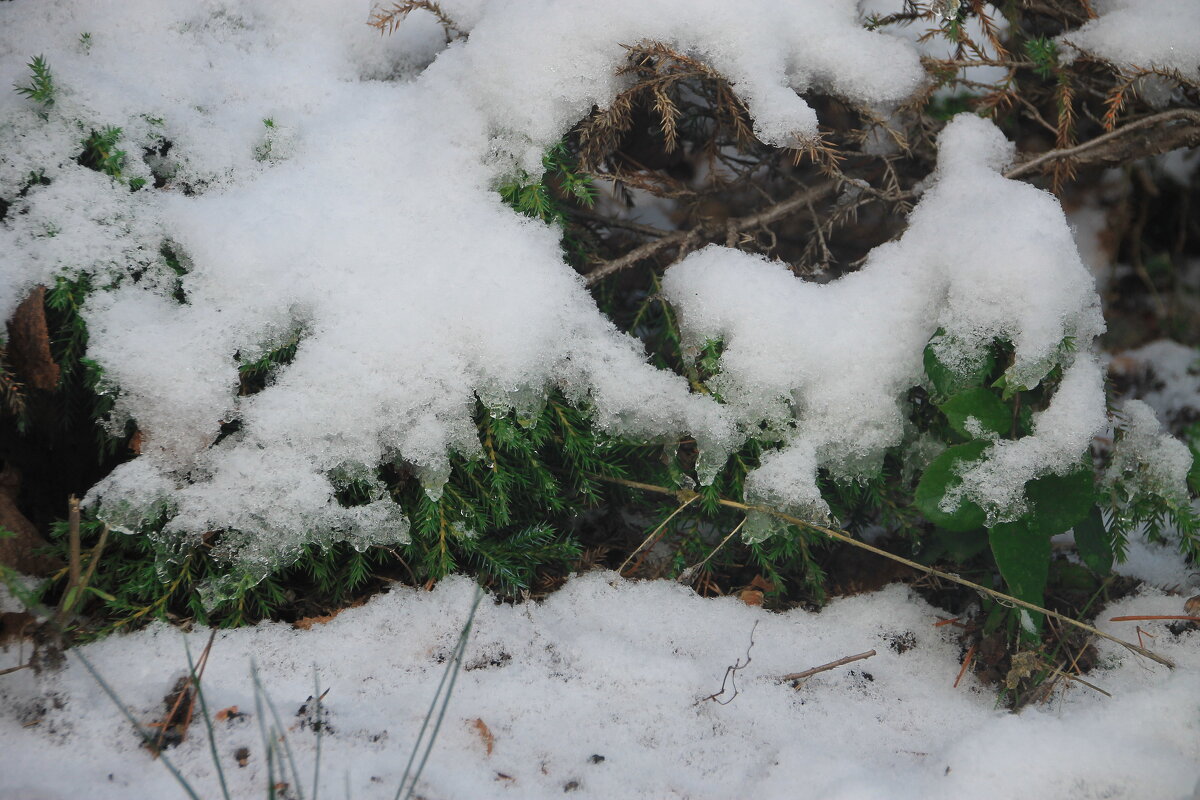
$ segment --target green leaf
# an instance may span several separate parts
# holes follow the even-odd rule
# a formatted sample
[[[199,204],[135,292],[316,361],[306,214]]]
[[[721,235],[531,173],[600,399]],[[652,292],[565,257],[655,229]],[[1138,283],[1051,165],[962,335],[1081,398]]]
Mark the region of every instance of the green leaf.
[[[1094,472],[1089,457],[1088,462],[1066,476],[1050,475],[1029,482],[1026,486],[1026,494],[1032,506],[1031,524],[1049,536],[1065,532],[1084,519],[1097,501],[1094,483]]]
[[[954,430],[969,438],[980,438],[968,430],[967,419],[974,417],[984,429],[1003,437],[1011,431],[1012,420],[1012,411],[994,394],[984,387],[975,387],[960,391],[938,406]]]
[[[115,602],[118,600],[112,595],[94,587],[89,586],[85,590],[99,597],[108,602]]]
[[[925,471],[917,486],[914,499],[915,504],[925,517],[936,525],[951,531],[969,531],[983,526],[986,516],[980,506],[964,499],[953,512],[947,513],[939,507],[948,490],[955,488],[962,482],[957,470],[958,464],[977,460],[990,443],[985,441],[976,440],[969,443],[950,447],[931,463]]]
[[[1097,574],[1104,575],[1110,573],[1114,556],[1111,541],[1105,528],[1100,508],[1094,504],[1089,514],[1082,522],[1075,525],[1074,530],[1077,551],[1085,564]]]
[[[950,560],[960,564],[965,563],[988,548],[989,542],[987,529],[981,527],[970,531],[949,531],[935,528],[934,534],[942,548],[944,553]]]
[[[1030,524],[1022,519],[1015,522],[998,524],[989,530],[989,539],[994,557],[1011,595],[1030,603],[1043,606],[1043,594],[1049,571],[1051,552],[1051,535],[1039,526]],[[1032,618],[1035,626],[1040,630],[1042,614],[1026,611]]]
[[[62,601],[62,606],[63,610],[68,612],[74,609],[79,595],[79,586],[73,586],[69,588]]]
[[[982,386],[995,365],[994,355],[989,351],[976,368],[965,372],[954,370],[943,363],[938,357],[933,346],[936,336],[924,349],[924,363],[925,371],[933,387],[935,398],[948,398],[964,389]]]

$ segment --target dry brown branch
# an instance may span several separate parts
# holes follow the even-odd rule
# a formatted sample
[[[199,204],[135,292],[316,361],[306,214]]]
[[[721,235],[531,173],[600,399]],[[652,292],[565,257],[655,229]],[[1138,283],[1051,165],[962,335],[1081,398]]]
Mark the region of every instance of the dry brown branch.
[[[1075,682],[1077,682],[1107,697],[1113,697],[1111,693],[1084,679],[1079,676],[1063,670],[1060,668],[1050,666],[1049,669],[1056,677],[1060,677]]]
[[[1173,662],[1144,648],[1106,633],[1092,626],[1056,612],[957,576],[894,554],[854,538],[844,531],[839,531],[766,507],[755,506],[719,497],[717,504],[743,511],[757,511],[774,517],[790,524],[818,532],[830,538],[899,563],[926,574],[969,588],[1010,605],[1034,611],[1120,645],[1133,652],[1172,669],[1176,666]],[[673,490],[665,487],[613,477],[596,475],[595,479],[645,491],[674,496],[682,501],[696,494],[688,490]]]
[[[752,230],[776,222],[792,214],[807,209],[809,205],[827,198],[836,190],[836,183],[830,181],[802,191],[757,212],[740,218],[732,218],[718,229],[704,223],[686,231],[679,231],[642,245],[615,259],[603,263],[585,275],[586,284],[591,286],[609,276],[659,254],[674,249],[679,249],[679,257],[696,248],[699,243],[721,238],[727,239],[728,233]]]
[[[192,673],[180,679],[166,699],[170,704],[166,715],[160,722],[150,725],[160,729],[159,734],[153,742],[147,741],[146,745],[156,758],[168,744],[168,736],[172,737],[173,743],[180,744],[186,740],[187,732],[193,716],[197,693],[215,639],[216,629],[210,630],[210,635]]]
[[[1128,123],[1120,128],[1100,135],[1074,147],[1053,150],[1039,155],[1006,172],[1005,177],[1013,179],[1041,171],[1061,160],[1070,159],[1079,164],[1114,164],[1160,154],[1174,149],[1200,145],[1200,111],[1189,109],[1172,109]]]
[[[875,656],[877,652],[874,649],[854,655],[844,657],[828,663],[799,672],[785,675],[777,679],[781,683],[790,682],[798,682],[819,673],[831,670],[844,665]],[[799,688],[798,684],[793,688]]]

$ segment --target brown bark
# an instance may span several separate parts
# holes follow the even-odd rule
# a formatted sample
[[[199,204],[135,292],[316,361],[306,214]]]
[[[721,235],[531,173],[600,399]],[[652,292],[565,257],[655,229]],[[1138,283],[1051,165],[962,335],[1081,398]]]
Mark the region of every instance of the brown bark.
[[[44,308],[46,288],[38,285],[17,308],[7,326],[8,336],[7,358],[17,376],[27,388],[48,391],[52,391],[57,387],[60,376],[60,369],[53,359],[50,347],[50,338]]]

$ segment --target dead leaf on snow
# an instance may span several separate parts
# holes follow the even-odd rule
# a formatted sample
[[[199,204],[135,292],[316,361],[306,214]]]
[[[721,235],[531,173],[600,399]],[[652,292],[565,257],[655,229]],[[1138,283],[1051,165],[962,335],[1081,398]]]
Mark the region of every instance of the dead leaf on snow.
[[[484,721],[480,718],[473,719],[472,726],[475,728],[484,744],[487,757],[493,753],[495,741],[494,736]]]

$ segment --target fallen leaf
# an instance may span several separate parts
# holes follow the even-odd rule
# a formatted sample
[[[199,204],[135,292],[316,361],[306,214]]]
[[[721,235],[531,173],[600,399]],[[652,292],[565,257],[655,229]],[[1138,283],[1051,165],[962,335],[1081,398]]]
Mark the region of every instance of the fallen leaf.
[[[774,584],[760,575],[756,575],[749,584],[749,588],[761,590],[763,592],[771,592],[775,590]]]
[[[762,606],[764,601],[764,595],[762,591],[755,589],[744,589],[739,594],[740,599],[748,606]]]
[[[238,706],[234,705],[220,710],[215,713],[215,721],[224,721],[238,718],[243,716],[245,716],[238,711]]]
[[[494,736],[484,721],[480,718],[476,718],[472,724],[479,734],[484,744],[487,756],[490,756],[493,752],[495,741]]]
[[[324,624],[329,622],[347,608],[354,608],[362,606],[365,602],[365,599],[361,598],[354,601],[342,608],[337,609],[326,615],[316,615],[305,617],[298,619],[292,623],[294,628],[304,630],[310,630],[314,624]]]
[[[338,612],[335,612],[327,615],[319,615],[306,617],[298,619],[292,623],[294,628],[304,630],[309,630],[316,624],[323,624],[327,623],[336,617]]]

